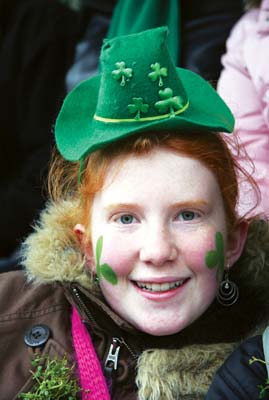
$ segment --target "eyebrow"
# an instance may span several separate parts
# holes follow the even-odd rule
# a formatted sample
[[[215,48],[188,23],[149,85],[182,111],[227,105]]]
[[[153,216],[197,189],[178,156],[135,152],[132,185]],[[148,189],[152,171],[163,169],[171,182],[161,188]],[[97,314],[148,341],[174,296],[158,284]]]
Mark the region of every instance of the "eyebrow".
[[[138,204],[134,203],[116,203],[114,204],[110,204],[104,208],[106,209],[104,210],[110,211],[118,208],[122,208],[135,209],[140,208]]]
[[[190,200],[188,201],[178,202],[174,204],[172,204],[171,209],[186,208],[208,207],[209,203],[204,200]],[[140,208],[139,204],[133,203],[114,203],[116,204],[111,204],[105,207],[105,211],[110,211],[119,208],[125,209],[126,208],[129,210]]]
[[[188,201],[178,202],[172,205],[173,210],[174,209],[181,208],[186,208],[190,207],[191,208],[207,207],[209,206],[209,203],[204,200],[190,200]]]

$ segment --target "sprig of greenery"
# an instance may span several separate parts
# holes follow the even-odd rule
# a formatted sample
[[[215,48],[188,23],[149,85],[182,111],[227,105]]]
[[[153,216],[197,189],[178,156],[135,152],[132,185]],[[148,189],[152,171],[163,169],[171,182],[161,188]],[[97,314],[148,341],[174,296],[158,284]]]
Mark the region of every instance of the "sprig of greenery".
[[[76,400],[79,394],[82,390],[79,386],[77,379],[73,377],[73,372],[75,365],[69,366],[66,357],[60,360],[56,359],[49,359],[49,356],[42,357],[37,354],[31,364],[34,370],[31,370],[32,378],[35,384],[31,392],[18,394],[18,399],[29,400]]]
[[[267,364],[266,361],[255,357],[256,356],[252,356],[249,360],[249,365],[253,364],[254,362],[258,362],[262,363],[266,365]]]
[[[265,385],[258,385],[258,389],[260,390],[259,399],[261,399],[265,398],[266,395],[268,395],[269,387],[269,378],[267,378],[265,382]]]
[[[261,399],[265,398],[266,395],[268,395],[269,389],[269,376],[266,380],[264,385],[258,385],[258,389],[260,390],[259,399]],[[267,361],[254,357],[256,356],[252,356],[249,360],[249,365],[253,364],[255,362],[259,362],[266,365],[267,364],[269,364],[265,362]]]

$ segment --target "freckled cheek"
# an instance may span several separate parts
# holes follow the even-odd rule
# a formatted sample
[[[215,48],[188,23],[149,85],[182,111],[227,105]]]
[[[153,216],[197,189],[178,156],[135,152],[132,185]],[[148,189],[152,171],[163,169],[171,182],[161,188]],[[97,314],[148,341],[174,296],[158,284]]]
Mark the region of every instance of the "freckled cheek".
[[[118,276],[122,275],[126,275],[130,273],[134,266],[135,260],[133,251],[127,246],[120,245],[120,243],[115,244],[110,244],[104,245],[100,263],[108,263],[114,271]]]
[[[211,232],[206,235],[202,235],[202,237],[194,238],[192,242],[185,244],[187,250],[185,254],[185,259],[188,266],[195,271],[201,271],[206,269],[211,272],[206,266],[205,262],[205,258],[208,251],[214,249],[215,246],[214,241],[214,237],[215,233]]]

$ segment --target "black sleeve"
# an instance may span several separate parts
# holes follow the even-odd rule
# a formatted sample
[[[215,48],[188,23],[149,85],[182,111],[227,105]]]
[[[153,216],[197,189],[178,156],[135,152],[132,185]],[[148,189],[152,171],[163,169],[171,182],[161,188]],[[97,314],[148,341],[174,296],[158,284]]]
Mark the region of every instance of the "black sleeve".
[[[259,400],[260,390],[259,385],[265,386],[267,378],[267,370],[265,364],[259,362],[249,363],[249,361],[253,356],[264,361],[264,355],[262,341],[262,336],[255,336],[242,343],[231,355],[217,372],[209,389],[206,400]],[[263,400],[269,400],[269,391],[266,391]]]

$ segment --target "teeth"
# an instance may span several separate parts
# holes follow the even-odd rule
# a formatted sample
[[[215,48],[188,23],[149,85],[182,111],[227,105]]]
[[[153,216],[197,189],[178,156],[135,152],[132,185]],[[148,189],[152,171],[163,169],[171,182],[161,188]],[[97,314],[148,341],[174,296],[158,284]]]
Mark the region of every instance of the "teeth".
[[[156,292],[165,291],[176,288],[180,286],[184,283],[185,279],[183,279],[175,282],[158,284],[154,283],[150,284],[152,283],[136,282],[136,283],[139,288],[147,290]]]

